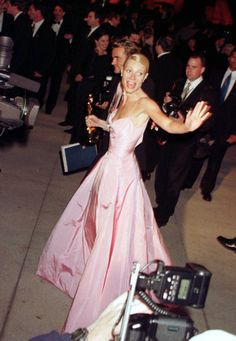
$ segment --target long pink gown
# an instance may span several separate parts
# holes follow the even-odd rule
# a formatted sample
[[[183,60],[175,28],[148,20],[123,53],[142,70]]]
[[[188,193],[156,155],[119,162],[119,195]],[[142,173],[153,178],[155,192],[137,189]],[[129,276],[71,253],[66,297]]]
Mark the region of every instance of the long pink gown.
[[[155,259],[163,260],[166,265],[171,263],[171,261],[154,218],[152,206],[143,182],[134,152],[135,147],[141,142],[146,125],[136,126],[130,117],[122,118],[112,122],[113,113],[110,117],[111,126],[109,150],[99,161],[77,190],[54,228],[41,256],[37,272],[38,275],[52,283],[58,288],[70,296],[73,300],[71,308],[64,326],[64,332],[72,332],[81,327],[86,327],[93,323],[107,306],[117,297],[129,289],[129,280],[134,261],[138,261],[143,266]]]

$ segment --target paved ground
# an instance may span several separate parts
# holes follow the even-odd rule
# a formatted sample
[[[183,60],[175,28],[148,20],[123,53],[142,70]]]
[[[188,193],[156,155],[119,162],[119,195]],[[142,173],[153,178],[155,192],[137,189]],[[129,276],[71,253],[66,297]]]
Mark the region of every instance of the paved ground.
[[[63,177],[59,155],[60,145],[68,143],[69,137],[57,123],[63,119],[66,109],[62,94],[56,110],[51,116],[39,113],[34,129],[30,130],[24,138],[19,134],[18,138],[11,138],[11,133],[7,138],[0,138],[0,192],[1,196],[0,205],[0,257],[1,261],[0,288],[0,341],[26,341],[31,337],[56,329],[60,330],[66,317],[70,304],[70,299],[52,286],[35,276],[39,256],[52,228],[59,217],[66,204],[80,183],[84,173],[79,173]],[[236,311],[236,295],[235,254],[225,249],[217,243],[216,238],[220,234],[230,237],[235,237],[236,203],[236,148],[232,147],[228,152],[222,167],[211,204],[202,200],[197,183],[192,190],[186,190],[182,192],[175,214],[171,219],[167,226],[162,229],[164,238],[176,265],[184,266],[186,262],[193,262],[201,264],[208,268],[213,274],[204,310],[198,310],[190,309],[190,314],[200,331],[217,328],[236,334],[236,325],[235,321]],[[153,202],[154,197],[153,188],[153,179],[146,182],[148,191]]]

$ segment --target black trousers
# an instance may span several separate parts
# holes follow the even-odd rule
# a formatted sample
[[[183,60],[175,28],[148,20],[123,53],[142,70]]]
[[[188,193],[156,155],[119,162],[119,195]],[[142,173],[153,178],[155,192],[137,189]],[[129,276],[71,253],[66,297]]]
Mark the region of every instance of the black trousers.
[[[166,224],[171,216],[173,215],[181,190],[183,187],[187,176],[190,169],[192,165],[193,156],[195,149],[195,143],[196,142],[192,141],[184,143],[179,143],[175,141],[171,141],[166,143],[162,148],[158,165],[155,176],[155,188],[157,208],[155,208],[155,213],[157,220],[160,224]]]
[[[68,111],[66,117],[66,121],[70,123],[73,127],[73,130],[70,143],[81,142],[80,139],[84,137],[87,133],[85,121],[85,116],[87,115],[88,99],[89,94],[94,92],[95,83],[93,79],[83,79],[82,81],[73,83],[70,88],[67,100],[68,100]]]
[[[54,63],[53,67],[50,73],[48,80],[50,83],[47,97],[45,105],[46,112],[49,113],[53,110],[56,105],[59,93],[62,80],[66,66],[66,63]]]
[[[223,143],[216,142],[212,149],[212,153],[210,155],[208,159],[208,162],[206,170],[202,178],[200,186],[202,191],[202,193],[211,193],[213,190],[215,186],[217,178],[222,162],[226,152],[229,145],[227,142]]]

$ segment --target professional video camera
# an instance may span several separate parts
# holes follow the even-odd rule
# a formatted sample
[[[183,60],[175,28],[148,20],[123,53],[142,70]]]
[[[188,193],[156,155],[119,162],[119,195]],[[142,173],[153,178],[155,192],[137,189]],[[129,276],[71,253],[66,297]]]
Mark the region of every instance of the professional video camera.
[[[145,267],[155,264],[157,265],[157,270],[149,274],[143,272],[139,272],[140,267],[138,263],[134,264],[134,269],[131,278],[131,287],[128,298],[122,323],[120,335],[118,341],[144,341],[148,340],[169,341],[179,341],[188,340],[197,333],[197,329],[195,328],[192,320],[188,317],[178,315],[172,312],[170,308],[171,305],[190,306],[196,308],[203,308],[208,290],[211,274],[206,268],[200,265],[192,263],[187,263],[185,267],[164,266],[164,262],[156,260]],[[129,315],[132,301],[135,294],[138,294],[141,300],[153,311],[153,315],[147,314],[139,314]],[[163,307],[163,304],[168,305],[168,309]],[[155,303],[152,298],[161,303]]]
[[[12,130],[21,127],[23,124],[29,127],[33,127],[39,110],[39,104],[37,100],[33,98],[28,98],[26,94],[27,90],[31,92],[36,92],[39,90],[40,84],[37,82],[16,74],[10,72],[6,70],[0,70],[0,88],[1,92],[0,99],[0,136],[7,130]],[[14,87],[16,87],[24,90],[24,94],[22,97],[20,96],[13,97],[9,95]]]

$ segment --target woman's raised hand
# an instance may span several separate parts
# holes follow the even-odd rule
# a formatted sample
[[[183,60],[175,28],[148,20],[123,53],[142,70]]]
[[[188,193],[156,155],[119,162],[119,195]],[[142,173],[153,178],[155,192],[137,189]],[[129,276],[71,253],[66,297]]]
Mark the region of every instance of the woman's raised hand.
[[[199,128],[199,127],[213,114],[209,112],[210,107],[206,102],[202,101],[200,101],[195,105],[194,109],[189,111],[187,115],[185,120],[185,124],[187,128],[189,131],[193,131]]]

